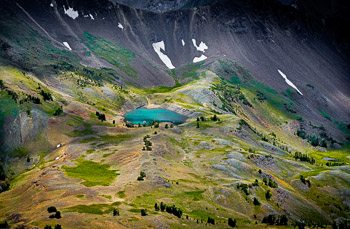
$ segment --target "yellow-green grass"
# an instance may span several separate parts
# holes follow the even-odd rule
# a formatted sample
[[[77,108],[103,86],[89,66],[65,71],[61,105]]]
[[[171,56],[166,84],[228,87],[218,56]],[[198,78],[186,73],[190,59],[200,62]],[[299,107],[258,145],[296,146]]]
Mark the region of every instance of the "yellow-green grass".
[[[66,175],[69,177],[78,178],[86,181],[80,183],[88,187],[97,186],[107,186],[112,182],[113,182],[118,175],[117,170],[109,170],[110,166],[109,165],[105,165],[95,162],[81,159],[77,159],[77,166],[73,167],[63,166],[62,167],[65,171]]]
[[[333,158],[340,161],[335,161],[341,163],[345,163],[349,164],[350,162],[350,144],[348,144],[339,149],[335,149],[329,150],[325,152],[319,151],[314,151],[308,154],[311,157],[315,158],[318,163],[326,164],[328,162],[333,163],[333,161],[322,160],[324,159],[322,158]]]
[[[118,202],[115,202],[111,204],[100,204],[82,205],[78,205],[67,208],[63,211],[68,212],[75,212],[89,214],[94,214],[99,215],[108,214],[112,213],[113,209],[120,205],[122,203]]]

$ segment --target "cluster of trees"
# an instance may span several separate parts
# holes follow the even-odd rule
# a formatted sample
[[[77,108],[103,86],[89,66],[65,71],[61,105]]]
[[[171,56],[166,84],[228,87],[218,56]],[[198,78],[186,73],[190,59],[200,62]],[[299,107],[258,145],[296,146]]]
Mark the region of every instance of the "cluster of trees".
[[[165,129],[168,129],[169,127],[169,125],[167,124],[165,124]],[[170,127],[171,128],[175,127],[174,126],[171,122]]]
[[[146,176],[146,173],[142,171],[141,170],[140,175],[137,179],[139,181],[143,181]]]
[[[342,166],[346,164],[343,162],[327,162],[326,165],[329,166]]]
[[[183,213],[181,209],[176,207],[177,206],[173,205],[171,206],[166,206],[166,208],[165,209],[167,213],[172,214],[178,217],[179,218],[181,218]]]
[[[196,127],[199,128],[200,128],[200,121],[206,121],[208,120],[204,117],[202,116],[198,116],[196,121],[197,121]],[[219,119],[215,113],[214,115],[210,117],[210,120],[215,121],[213,122],[220,121],[220,117]]]
[[[60,107],[58,107],[54,113],[53,115],[56,116],[60,116],[63,112],[62,106]]]
[[[327,148],[327,143],[325,138],[319,138],[316,133],[312,133],[311,135],[307,135],[307,133],[302,129],[298,129],[297,132],[297,136],[298,136],[303,139],[307,139],[307,140],[311,145],[315,147],[318,146],[322,147]],[[333,141],[331,142],[334,143],[332,138],[329,138]]]
[[[294,157],[296,160],[305,161],[311,164],[315,164],[316,160],[315,162],[315,158],[311,157],[310,157],[306,154],[304,154],[300,152],[295,152]]]
[[[7,91],[8,95],[11,96],[12,100],[13,100],[17,103],[19,97],[17,93],[13,91],[6,88],[5,91]]]
[[[16,103],[22,104],[27,102],[31,102],[35,104],[41,104],[41,100],[37,97],[27,94],[23,93],[25,96],[25,98],[19,101],[18,102],[19,96],[16,92],[15,92],[7,88],[2,80],[0,80],[0,88],[1,90],[5,90],[8,94]]]
[[[250,193],[249,189],[248,184],[241,183],[243,184],[239,184],[238,183],[237,188],[242,190],[246,195],[250,195]]]
[[[145,150],[148,151],[152,151],[152,147],[150,146],[152,146],[152,142],[148,140],[150,137],[151,136],[147,135],[143,138],[144,146],[142,150],[145,151]]]
[[[207,119],[205,117],[201,116],[199,117],[197,117],[197,122],[202,121],[206,121]]]
[[[220,117],[219,119],[215,113],[212,117],[209,118],[213,121],[220,121]]]
[[[35,104],[41,104],[41,102],[40,98],[30,95],[27,95],[26,98],[23,99],[18,102],[21,104],[28,102],[31,102]]]
[[[266,97],[262,92],[258,91],[257,92],[257,96],[256,94],[258,101],[263,102],[267,99]]]
[[[159,122],[157,121],[153,121],[153,124],[154,128],[159,128]]]
[[[272,225],[288,225],[288,219],[286,215],[277,216],[272,214],[269,215],[264,217],[263,218],[262,223],[264,223]]]
[[[128,121],[126,123],[126,127],[130,128],[134,128],[134,124]]]
[[[101,122],[106,121],[106,119],[105,114],[99,113],[97,110],[96,113],[95,113],[99,120],[103,121]]]
[[[61,225],[59,224],[57,224],[53,227],[49,225],[47,225],[43,228],[46,229],[62,229]]]
[[[59,71],[68,71],[73,72],[77,75],[80,75],[91,80],[94,84],[98,86],[103,86],[102,82],[103,78],[109,78],[109,75],[108,75],[101,70],[94,69],[80,66],[75,66],[67,62],[63,61],[60,62],[56,64],[52,64],[51,67],[57,72],[55,73],[59,73]],[[88,81],[84,81],[85,84]],[[115,77],[114,74],[113,77]]]
[[[207,222],[208,224],[212,224],[215,225],[215,219],[210,217],[208,217]]]
[[[179,218],[181,218],[183,214],[182,210],[174,205],[170,206],[167,205],[162,202],[159,204],[160,203],[155,203],[154,207],[155,209],[155,211],[159,211],[163,212],[165,211],[170,214],[172,214],[178,217]],[[236,227],[236,219],[229,218],[228,221],[228,225],[231,227]],[[207,222],[209,224],[215,224],[215,219],[211,217],[208,217]],[[186,217],[187,221],[189,218],[188,214]],[[200,222],[203,223],[203,219],[202,218]],[[198,225],[199,221],[197,218],[197,223]],[[141,213],[142,215],[142,212]]]
[[[265,176],[263,179],[263,183],[268,186],[272,188],[277,188],[278,186],[278,184],[276,182],[269,178],[268,180]]]
[[[166,211],[167,213],[172,214],[178,217],[179,218],[181,218],[183,213],[182,210],[174,205],[170,206],[167,205],[162,202],[161,201],[160,205],[157,203],[155,203],[155,211],[157,211],[161,210],[162,212]]]
[[[52,214],[48,217],[51,218],[55,218],[59,219],[61,218],[61,214],[60,211],[59,211],[55,208],[57,207],[51,206],[49,207],[48,207],[47,211],[50,213],[55,213],[53,214]]]
[[[46,92],[43,90],[41,90],[39,94],[43,96],[44,101],[53,101],[53,100],[52,96],[50,92]]]

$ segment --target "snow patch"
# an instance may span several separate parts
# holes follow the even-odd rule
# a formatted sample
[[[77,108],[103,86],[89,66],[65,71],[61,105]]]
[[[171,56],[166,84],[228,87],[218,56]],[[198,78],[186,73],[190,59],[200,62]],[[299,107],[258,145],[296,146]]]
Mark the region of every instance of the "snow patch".
[[[291,82],[283,72],[278,69],[279,74],[284,78],[286,83],[290,86],[294,88],[300,95],[303,95],[299,89],[295,86],[293,82]]]
[[[124,27],[121,23],[120,23],[118,23],[118,28],[122,29],[123,31]]]
[[[182,45],[185,46],[185,42],[182,38]]]
[[[50,7],[54,7],[53,3],[50,3]]]
[[[196,57],[193,59],[193,63],[196,63],[204,60],[208,58],[206,56],[202,54],[200,57]]]
[[[55,147],[60,148],[61,146],[61,144],[59,144]]]
[[[196,48],[198,51],[205,52],[206,49],[208,49],[208,47],[205,43],[201,41],[201,42],[198,47],[197,44],[196,39],[192,39],[193,44]]]
[[[164,41],[159,41],[161,42],[153,43],[152,45],[154,49],[154,50],[158,55],[159,57],[162,61],[169,69],[173,69],[175,68],[172,63],[169,57],[163,53],[161,52],[161,48],[164,52],[165,50],[165,46]]]
[[[93,16],[90,14],[89,15],[92,20],[95,20]]]
[[[55,160],[58,160],[59,158],[60,157],[56,157]]]
[[[72,8],[68,7],[68,9],[65,8],[65,6],[63,7],[64,9],[64,13],[73,19],[76,19],[79,15],[78,11],[76,11]]]
[[[69,44],[67,43],[69,42],[63,42],[64,45],[71,51],[72,50]]]

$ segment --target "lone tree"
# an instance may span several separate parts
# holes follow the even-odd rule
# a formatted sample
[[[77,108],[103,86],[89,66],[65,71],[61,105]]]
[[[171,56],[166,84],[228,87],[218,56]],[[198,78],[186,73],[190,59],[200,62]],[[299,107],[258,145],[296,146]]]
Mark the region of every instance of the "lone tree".
[[[147,210],[145,209],[141,209],[141,216],[146,216],[147,214]]]
[[[160,208],[163,213],[166,208],[166,205],[162,202],[161,201]]]
[[[228,221],[228,225],[231,227],[236,227],[236,219],[229,218]]]
[[[269,190],[268,189],[265,195],[266,199],[269,200],[271,199],[272,195],[271,191]]]
[[[255,197],[254,196],[253,204],[257,206],[260,206],[260,204],[259,200]]]
[[[119,216],[120,214],[118,209],[114,208],[113,211],[113,216]]]
[[[155,203],[155,211],[159,211],[160,210],[159,205],[158,203]]]

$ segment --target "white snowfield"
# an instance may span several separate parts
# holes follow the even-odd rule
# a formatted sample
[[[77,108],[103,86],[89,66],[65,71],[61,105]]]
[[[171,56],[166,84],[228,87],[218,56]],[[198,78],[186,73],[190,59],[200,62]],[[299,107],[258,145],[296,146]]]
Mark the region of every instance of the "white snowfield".
[[[124,28],[124,26],[120,23],[118,23],[118,27],[123,30]]]
[[[71,51],[72,50],[69,44],[67,43],[69,42],[63,42],[64,45]]]
[[[53,3],[50,3],[50,7],[54,7]]]
[[[182,38],[182,46],[185,46],[185,42]]]
[[[205,52],[206,49],[208,49],[208,47],[205,43],[201,41],[201,42],[198,47],[197,44],[196,39],[192,39],[193,44],[196,48],[198,51]]]
[[[159,57],[162,61],[169,69],[173,69],[175,68],[172,63],[169,57],[163,53],[161,52],[161,48],[164,52],[165,50],[165,46],[164,41],[159,41],[161,42],[153,43],[152,45],[154,49],[154,50],[158,55]]]
[[[196,57],[193,59],[193,63],[196,63],[204,60],[208,58],[206,56],[202,54],[200,57]]]
[[[95,20],[93,16],[90,14],[89,15],[92,20]]]
[[[76,11],[72,8],[68,7],[67,11],[64,5],[63,9],[64,7],[64,13],[73,19],[77,19],[75,18],[79,17],[79,15],[78,11]]]
[[[300,95],[303,95],[301,91],[295,86],[293,82],[290,81],[287,77],[282,71],[278,69],[279,74],[284,78],[286,83],[290,86],[294,88]]]

